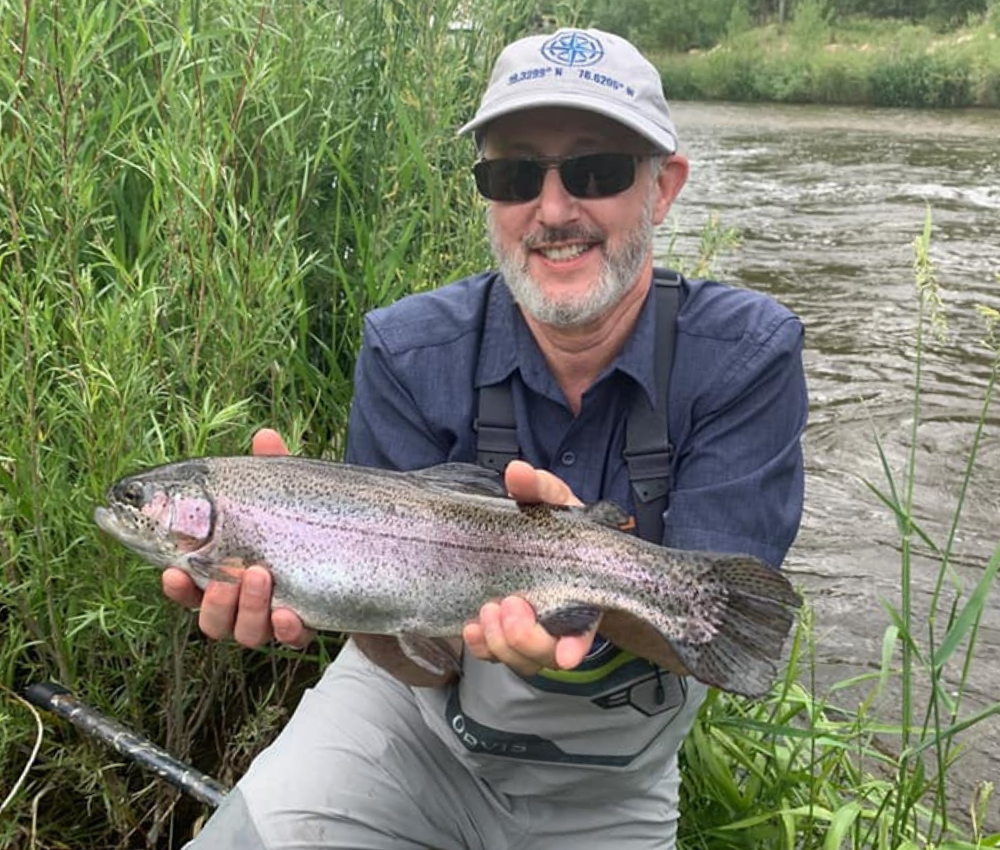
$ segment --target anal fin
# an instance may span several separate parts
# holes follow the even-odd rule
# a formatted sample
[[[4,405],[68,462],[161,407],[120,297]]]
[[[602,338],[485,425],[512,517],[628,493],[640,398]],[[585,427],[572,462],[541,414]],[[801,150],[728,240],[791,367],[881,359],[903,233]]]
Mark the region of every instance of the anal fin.
[[[584,634],[596,624],[602,612],[601,608],[589,605],[568,605],[539,612],[537,620],[554,637],[560,637]]]

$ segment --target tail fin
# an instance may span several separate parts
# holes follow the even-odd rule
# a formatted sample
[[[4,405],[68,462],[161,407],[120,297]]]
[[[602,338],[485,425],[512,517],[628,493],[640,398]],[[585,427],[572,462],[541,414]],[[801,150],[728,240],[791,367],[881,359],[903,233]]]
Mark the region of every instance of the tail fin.
[[[726,588],[726,596],[714,613],[715,634],[706,642],[670,641],[676,653],[694,676],[704,683],[732,692],[749,696],[759,696],[767,692],[775,678],[784,643],[795,621],[795,612],[802,600],[782,573],[751,557],[727,556],[715,559],[718,569],[716,577]]]

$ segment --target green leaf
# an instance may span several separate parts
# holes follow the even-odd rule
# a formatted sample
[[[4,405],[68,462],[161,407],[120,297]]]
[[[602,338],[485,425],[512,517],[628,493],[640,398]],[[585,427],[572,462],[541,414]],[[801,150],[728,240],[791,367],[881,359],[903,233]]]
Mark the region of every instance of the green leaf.
[[[982,615],[988,594],[995,580],[1000,562],[1000,545],[998,545],[989,561],[985,570],[974,591],[949,629],[934,656],[933,663],[936,668],[943,667]]]
[[[823,850],[839,850],[843,842],[850,832],[862,811],[862,807],[857,802],[852,802],[834,813],[823,842]]]

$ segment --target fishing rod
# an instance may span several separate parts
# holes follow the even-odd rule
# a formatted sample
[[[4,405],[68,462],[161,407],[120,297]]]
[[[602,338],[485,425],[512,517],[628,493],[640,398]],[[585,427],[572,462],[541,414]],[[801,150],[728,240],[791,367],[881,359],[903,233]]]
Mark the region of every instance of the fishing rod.
[[[65,686],[52,682],[32,684],[24,692],[25,698],[34,705],[63,717],[87,735],[99,739],[122,755],[138,764],[193,798],[214,808],[219,806],[230,789],[215,779],[176,758],[153,742],[79,700]]]

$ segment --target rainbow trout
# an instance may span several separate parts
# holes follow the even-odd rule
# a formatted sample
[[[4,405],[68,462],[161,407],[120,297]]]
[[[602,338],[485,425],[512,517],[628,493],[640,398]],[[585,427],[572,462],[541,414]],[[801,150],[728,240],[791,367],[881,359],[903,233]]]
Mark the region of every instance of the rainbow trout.
[[[432,649],[438,638],[460,635],[463,626],[489,600],[519,594],[533,606],[542,625],[554,636],[583,633],[603,613],[631,618],[667,644],[696,678],[710,685],[741,694],[760,695],[769,688],[800,599],[780,572],[751,557],[687,552],[660,547],[620,530],[629,518],[607,501],[579,509],[520,504],[508,498],[498,474],[469,464],[448,464],[412,472],[396,472],[302,458],[241,456],[185,460],[126,477],[110,487],[107,507],[97,507],[94,518],[101,528],[154,565],[181,567],[203,588],[209,579],[236,580],[221,567],[232,564],[261,564],[273,573],[273,606],[293,608],[307,625],[321,630],[398,635],[405,652],[424,668],[440,673],[449,662]]]

